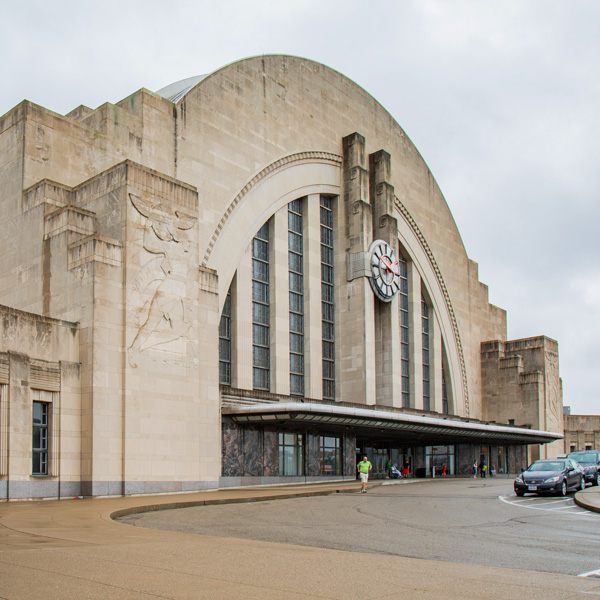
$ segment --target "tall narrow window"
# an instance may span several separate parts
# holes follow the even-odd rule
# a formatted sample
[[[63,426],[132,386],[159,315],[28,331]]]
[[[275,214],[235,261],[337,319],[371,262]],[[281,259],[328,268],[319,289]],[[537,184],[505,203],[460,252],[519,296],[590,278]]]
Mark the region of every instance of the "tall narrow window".
[[[443,414],[448,414],[449,410],[448,405],[448,398],[446,381],[445,372],[444,366],[442,364],[442,410]]]
[[[295,395],[304,395],[304,289],[303,266],[303,210],[302,199],[298,199],[288,203],[288,240],[289,274],[289,334],[290,356],[290,394]]]
[[[421,302],[422,314],[422,358],[423,380],[423,410],[428,411],[430,410],[430,335],[429,312],[429,308],[422,294]]]
[[[402,407],[406,408],[410,407],[410,359],[409,336],[409,312],[408,289],[408,267],[406,259],[399,250],[398,257],[398,263],[400,279],[399,282],[399,300],[400,322],[401,354],[402,399]]]
[[[320,203],[321,255],[321,287],[322,309],[322,375],[323,399],[335,400],[335,349],[334,294],[334,259],[333,236],[333,198],[321,196]]]
[[[304,451],[303,438],[302,434],[288,433],[279,433],[279,476],[296,476],[304,474]]]
[[[320,475],[341,475],[341,441],[340,437],[334,437],[320,436],[319,440],[320,458]]]
[[[37,475],[48,475],[48,452],[49,448],[48,429],[48,403],[33,401],[32,452],[32,474]]]
[[[225,385],[231,385],[231,287],[227,294],[222,313],[219,326],[219,383]]]
[[[252,242],[252,302],[253,324],[253,389],[269,391],[270,387],[270,321],[269,298],[269,225],[267,221],[259,230]]]

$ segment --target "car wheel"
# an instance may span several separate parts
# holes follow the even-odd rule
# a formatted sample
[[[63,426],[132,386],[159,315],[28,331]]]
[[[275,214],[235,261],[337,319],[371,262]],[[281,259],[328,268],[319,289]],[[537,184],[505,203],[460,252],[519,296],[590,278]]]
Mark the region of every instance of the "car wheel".
[[[560,490],[560,495],[564,497],[565,496],[567,495],[567,484],[566,480],[563,480]]]
[[[517,491],[515,492],[518,497],[520,497],[524,496],[524,492],[522,491]]]
[[[584,490],[585,488],[585,481],[584,477],[581,477],[580,481],[579,490]]]
[[[592,480],[592,486],[596,486],[600,485],[600,472],[597,472],[595,476]]]

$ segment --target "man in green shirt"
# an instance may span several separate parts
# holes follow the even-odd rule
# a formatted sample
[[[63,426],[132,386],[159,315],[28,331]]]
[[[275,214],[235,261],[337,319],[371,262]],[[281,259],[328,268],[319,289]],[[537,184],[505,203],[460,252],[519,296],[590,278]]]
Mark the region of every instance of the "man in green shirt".
[[[369,473],[372,468],[372,464],[368,460],[367,456],[364,456],[363,460],[357,464],[357,470],[360,476],[361,482],[361,493],[367,493],[366,485],[368,481]]]

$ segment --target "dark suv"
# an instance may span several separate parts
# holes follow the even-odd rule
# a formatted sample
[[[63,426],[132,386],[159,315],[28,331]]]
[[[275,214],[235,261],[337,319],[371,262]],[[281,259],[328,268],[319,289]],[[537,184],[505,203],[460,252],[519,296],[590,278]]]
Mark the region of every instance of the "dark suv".
[[[600,450],[585,450],[572,452],[566,456],[576,461],[584,468],[584,477],[586,483],[590,483],[594,486],[598,486],[600,483]]]

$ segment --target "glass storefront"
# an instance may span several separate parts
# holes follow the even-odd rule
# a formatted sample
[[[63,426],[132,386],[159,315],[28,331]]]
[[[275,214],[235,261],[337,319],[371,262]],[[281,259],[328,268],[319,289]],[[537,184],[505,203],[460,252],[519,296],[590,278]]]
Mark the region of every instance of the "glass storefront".
[[[425,460],[426,476],[431,477],[437,477],[455,474],[455,445],[441,446],[425,446]]]
[[[279,433],[279,476],[296,476],[304,474],[303,463],[304,465],[304,451],[303,438],[302,434],[288,433]]]
[[[339,437],[332,437],[320,436],[319,442],[320,462],[320,474],[325,476],[330,475],[341,475],[341,441]]]

